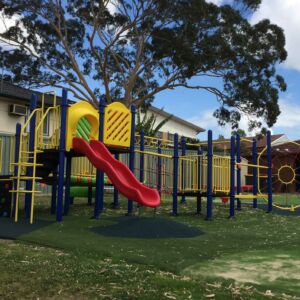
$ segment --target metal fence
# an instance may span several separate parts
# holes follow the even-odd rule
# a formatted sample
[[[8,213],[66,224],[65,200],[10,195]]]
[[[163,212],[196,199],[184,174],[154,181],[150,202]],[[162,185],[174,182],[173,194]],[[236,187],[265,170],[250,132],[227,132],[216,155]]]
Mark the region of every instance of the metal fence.
[[[167,146],[169,142],[161,143],[156,139],[151,139],[149,143],[145,146],[143,154],[139,152],[139,145],[136,146],[135,163],[135,176],[139,179],[143,178],[143,183],[148,186],[159,190],[164,195],[172,194],[173,184],[173,150]],[[185,156],[179,156],[178,181],[178,191],[182,192],[205,191],[207,184],[207,161],[206,154],[198,155],[197,150],[187,150]],[[230,157],[214,155],[213,160],[213,190],[216,192],[229,192],[230,178],[229,174],[230,170]],[[10,164],[14,161],[14,151],[15,137],[11,135],[6,135],[2,134],[0,137],[0,161],[1,165],[0,172],[1,175],[11,175],[13,171],[13,165]],[[86,157],[75,157],[72,161],[72,175],[92,177],[96,176],[96,170]],[[129,166],[129,153],[124,153],[119,155],[119,160]],[[49,193],[50,189],[41,184],[37,183],[37,188],[45,193]],[[144,165],[141,170],[141,156],[143,156]]]

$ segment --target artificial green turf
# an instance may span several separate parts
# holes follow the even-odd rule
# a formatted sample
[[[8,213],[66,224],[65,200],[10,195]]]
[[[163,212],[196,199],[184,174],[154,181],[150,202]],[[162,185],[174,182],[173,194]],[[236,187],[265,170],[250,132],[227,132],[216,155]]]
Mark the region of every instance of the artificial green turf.
[[[242,211],[238,212],[233,220],[227,220],[228,206],[219,204],[214,206],[214,221],[204,221],[204,216],[194,215],[195,201],[188,199],[188,205],[180,205],[178,217],[169,216],[171,201],[165,201],[154,217],[152,209],[141,209],[140,218],[124,217],[127,202],[122,201],[123,209],[117,210],[107,209],[99,220],[89,219],[94,209],[81,203],[73,206],[69,216],[60,224],[54,223],[18,236],[16,242],[2,242],[0,250],[0,298],[18,299],[23,298],[55,298],[144,299],[270,299],[300,299],[300,252],[298,251],[300,243],[300,217],[268,214],[259,209],[255,210],[244,206]],[[46,220],[53,220],[45,208],[45,201],[40,201],[37,206],[36,218]]]
[[[286,206],[291,206],[291,205],[295,206],[300,205],[300,195],[298,194],[283,193],[281,194],[274,194],[273,197],[273,202],[279,205]]]

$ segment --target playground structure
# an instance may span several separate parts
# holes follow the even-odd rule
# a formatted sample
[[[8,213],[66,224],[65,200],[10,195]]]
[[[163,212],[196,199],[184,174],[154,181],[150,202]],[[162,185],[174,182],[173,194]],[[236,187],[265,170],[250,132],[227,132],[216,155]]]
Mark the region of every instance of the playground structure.
[[[300,208],[300,200],[299,196],[300,188],[300,143],[293,141],[289,141],[282,143],[277,143],[274,141],[272,148],[272,172],[273,184],[272,188],[273,192],[273,206],[278,209],[293,212]],[[266,160],[266,149],[264,149],[259,153],[258,160],[260,164],[264,164]],[[264,184],[262,179],[258,183],[259,190],[263,192],[267,189]],[[266,172],[262,172],[258,175],[262,178],[267,176]]]
[[[98,218],[103,210],[104,202],[104,184],[114,185],[114,206],[118,207],[118,190],[129,199],[127,209],[129,215],[133,214],[133,200],[144,206],[157,207],[160,203],[160,195],[172,195],[172,215],[178,215],[178,197],[181,197],[181,202],[185,202],[187,197],[196,197],[197,213],[201,213],[201,202],[206,196],[206,219],[213,219],[213,197],[230,197],[229,218],[235,215],[235,202],[239,210],[241,207],[241,199],[253,199],[253,207],[256,208],[258,198],[267,201],[267,211],[272,212],[272,153],[270,131],[267,135],[267,144],[265,151],[267,162],[263,165],[259,163],[256,144],[256,140],[248,141],[252,143],[252,163],[243,162],[241,156],[241,137],[232,135],[230,142],[230,155],[214,152],[214,147],[218,142],[213,142],[212,131],[208,131],[208,139],[206,143],[188,144],[183,137],[180,142],[176,133],[173,141],[144,136],[143,132],[135,134],[135,109],[133,105],[130,110],[120,103],[116,102],[106,105],[104,99],[100,99],[98,110],[83,100],[68,107],[67,100],[67,91],[63,90],[61,104],[57,106],[55,94],[53,105],[45,110],[42,102],[41,108],[36,107],[36,95],[32,95],[30,116],[24,125],[17,124],[16,131],[15,156],[12,194],[13,194],[12,216],[18,221],[18,215],[21,198],[21,194],[25,194],[25,216],[33,223],[35,196],[38,192],[35,182],[46,182],[52,185],[51,213],[55,214],[58,222],[62,221],[62,216],[68,214],[71,201],[70,189],[74,182],[74,162],[77,166],[76,175],[86,179],[90,204],[93,190],[91,186],[95,186],[94,218]],[[242,168],[252,168],[252,193],[245,193],[242,184]],[[43,137],[43,122],[47,114],[51,114],[52,121],[51,136],[46,144]],[[262,193],[259,182],[263,170],[267,173],[267,193]],[[104,179],[104,172],[107,173],[109,181]],[[25,132],[29,126],[29,133]],[[25,183],[24,189],[21,182]]]
[[[127,151],[133,148],[130,144],[131,136],[134,132],[131,119],[134,114],[120,103],[113,103],[105,107],[104,101],[100,101],[100,111],[95,110],[92,105],[84,101],[78,102],[69,108],[67,104],[67,93],[64,89],[61,106],[56,105],[56,97],[54,97],[54,104],[45,111],[42,103],[42,108],[36,108],[36,95],[32,95],[31,108],[31,113],[28,119],[22,127],[17,123],[16,133],[15,167],[13,179],[13,205],[12,212],[17,222],[19,210],[20,195],[25,193],[25,214],[32,224],[36,189],[36,181],[47,180],[52,173],[52,212],[56,211],[58,221],[62,221],[62,213],[68,214],[70,202],[71,168],[72,157],[80,154],[87,154],[92,162],[101,170],[102,166],[106,166],[105,170],[114,178],[114,185],[126,195],[144,205],[153,206],[159,205],[160,200],[157,191],[144,186],[135,179],[128,167],[120,163],[116,169],[113,165],[108,165],[108,158],[113,164],[114,159],[102,141],[113,150],[117,147],[119,151]],[[102,197],[95,208],[95,217],[98,217],[102,209],[104,186],[104,173],[97,170],[97,198]],[[50,143],[44,143],[42,129],[45,118],[51,112],[54,119]],[[29,139],[27,139],[26,129],[29,125]],[[75,140],[77,147],[77,153],[73,150]],[[148,202],[145,200],[145,193],[149,193]],[[25,181],[25,190],[21,186],[21,181]],[[63,204],[64,184],[65,186],[65,200]],[[92,146],[82,141],[90,141]],[[100,155],[104,155],[104,159],[100,159]],[[66,162],[66,173],[65,169],[65,160]],[[98,190],[101,185],[101,191]],[[58,176],[56,173],[58,168]]]

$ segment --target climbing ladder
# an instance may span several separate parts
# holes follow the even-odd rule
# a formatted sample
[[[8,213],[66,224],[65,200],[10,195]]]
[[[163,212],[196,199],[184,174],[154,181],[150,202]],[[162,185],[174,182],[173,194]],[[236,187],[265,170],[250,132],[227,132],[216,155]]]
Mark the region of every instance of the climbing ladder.
[[[44,178],[36,176],[38,166],[41,167],[44,165],[38,162],[38,154],[43,152],[48,149],[57,149],[59,144],[60,110],[60,106],[56,105],[56,93],[51,91],[42,95],[42,106],[33,110],[25,123],[21,129],[20,138],[20,144],[19,148],[18,161],[13,164],[17,166],[17,175],[12,177],[14,181],[14,187],[11,191],[15,197],[15,222],[18,222],[20,195],[22,194],[29,195],[27,199],[30,199],[30,225],[33,221],[33,217],[35,200],[35,194],[41,192],[36,189],[36,181]],[[50,127],[51,135],[48,141],[45,141],[44,136],[44,123],[47,117],[51,118]],[[46,111],[44,106],[45,94],[53,94],[53,106],[48,107]],[[30,145],[28,130],[34,133],[33,144]],[[21,183],[22,182],[26,181],[26,187],[24,190]]]

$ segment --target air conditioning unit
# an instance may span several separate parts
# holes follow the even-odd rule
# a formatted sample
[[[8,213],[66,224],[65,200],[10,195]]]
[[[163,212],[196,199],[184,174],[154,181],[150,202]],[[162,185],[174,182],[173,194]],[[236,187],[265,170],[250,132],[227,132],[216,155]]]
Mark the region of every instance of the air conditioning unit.
[[[23,105],[13,104],[11,105],[10,105],[9,109],[9,113],[15,115],[22,116],[26,116],[27,114],[27,107]]]

